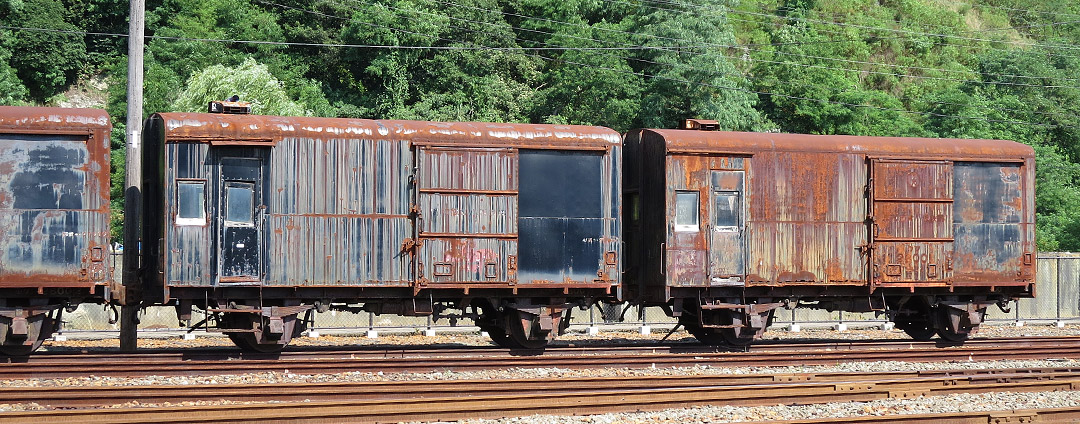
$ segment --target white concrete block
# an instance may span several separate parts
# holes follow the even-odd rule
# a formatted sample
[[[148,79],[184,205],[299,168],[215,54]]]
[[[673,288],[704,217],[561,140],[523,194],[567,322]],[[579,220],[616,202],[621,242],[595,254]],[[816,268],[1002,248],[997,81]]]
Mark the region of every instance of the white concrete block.
[[[835,331],[843,332],[847,331],[848,327],[847,324],[843,323],[839,323],[834,326]]]
[[[591,326],[587,328],[587,334],[591,336],[595,336],[599,334],[599,327],[597,326]]]
[[[436,335],[436,331],[433,329],[432,329],[429,328],[424,331],[424,335],[427,337],[435,337]]]
[[[798,324],[791,324],[789,328],[789,331],[795,333],[801,332],[801,326]]]
[[[185,332],[183,336],[183,339],[186,340],[194,340],[196,339],[196,335],[193,333],[189,332]]]
[[[1020,320],[1017,320],[1015,324],[1016,327],[1022,327],[1025,325],[1024,321]]]
[[[488,338],[490,337],[490,335],[489,333],[485,331],[481,331],[480,334],[481,337]]]
[[[53,341],[59,342],[63,342],[67,341],[67,339],[66,335],[62,334],[54,334],[53,337]]]
[[[1056,327],[1059,328],[1065,328],[1066,324],[1065,321],[1057,321],[1056,323]]]
[[[316,330],[309,330],[307,336],[311,338],[318,338],[321,336],[319,332]]]
[[[651,327],[646,325],[644,325],[640,327],[640,334],[643,335],[647,335],[651,334]]]
[[[886,322],[880,325],[881,330],[887,330],[885,331],[891,330],[895,328],[895,324],[892,322]]]
[[[366,334],[366,337],[370,339],[375,339],[379,337],[378,334],[379,333],[375,330],[368,330]]]

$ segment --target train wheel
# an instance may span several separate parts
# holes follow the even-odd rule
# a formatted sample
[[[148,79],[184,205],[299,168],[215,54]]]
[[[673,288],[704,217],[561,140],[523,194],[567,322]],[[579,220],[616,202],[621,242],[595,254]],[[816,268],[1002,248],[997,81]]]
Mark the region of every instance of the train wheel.
[[[7,343],[0,345],[0,354],[8,356],[26,356],[37,350],[43,343],[46,339],[50,337],[55,329],[55,320],[46,313],[32,315],[27,318],[27,335],[22,337],[15,338],[11,333],[10,325],[4,325],[3,331],[7,332],[5,340]],[[34,337],[34,339],[27,341],[30,337]]]
[[[901,305],[903,309],[904,314],[899,314],[894,317],[894,323],[897,329],[902,330],[913,339],[919,341],[928,341],[937,333],[933,321],[934,312],[927,302],[921,299],[914,299]]]
[[[696,315],[692,315],[688,313],[684,313],[678,318],[681,325],[702,344],[713,346],[720,345],[725,343],[725,338],[714,329],[702,327]]]
[[[896,326],[907,334],[913,339],[919,341],[929,341],[936,333],[929,320],[924,320],[926,321],[907,322],[902,325],[898,322]]]
[[[476,299],[471,303],[477,313],[476,324],[482,332],[486,332],[493,343],[499,347],[508,348],[517,348],[518,346],[513,343],[506,329],[498,323],[505,322],[495,308],[489,301],[482,299]]]

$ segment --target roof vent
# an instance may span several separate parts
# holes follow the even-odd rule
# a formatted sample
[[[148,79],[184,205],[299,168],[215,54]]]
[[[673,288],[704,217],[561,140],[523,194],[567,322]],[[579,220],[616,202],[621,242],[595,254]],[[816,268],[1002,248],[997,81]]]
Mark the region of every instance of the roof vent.
[[[692,119],[684,119],[680,128],[689,130],[710,131],[716,131],[720,129],[718,122],[714,120]]]
[[[251,104],[248,102],[243,102],[239,101],[239,96],[234,95],[225,101],[213,101],[208,104],[208,112],[211,113],[234,114],[251,114]]]

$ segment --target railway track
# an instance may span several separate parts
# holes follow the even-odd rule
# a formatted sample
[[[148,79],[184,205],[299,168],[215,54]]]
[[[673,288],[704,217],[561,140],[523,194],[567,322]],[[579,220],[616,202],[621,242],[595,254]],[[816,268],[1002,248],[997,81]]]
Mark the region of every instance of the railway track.
[[[7,402],[34,398],[37,403],[57,408],[82,408],[24,412],[5,412],[0,417],[5,422],[19,423],[62,422],[221,422],[265,420],[288,420],[294,422],[358,422],[451,420],[472,417],[492,418],[538,414],[566,415],[663,409],[696,405],[720,405],[745,406],[818,403],[916,397],[959,393],[1026,392],[1080,389],[1080,368],[1049,368],[907,372],[692,376],[523,380],[420,381],[332,384],[183,386],[4,388],[0,392]],[[135,401],[147,404],[182,401],[255,402],[174,407],[111,408],[106,415],[97,407]],[[1080,414],[1080,406],[1071,412]]]
[[[1080,358],[1080,337],[1015,339],[974,341],[964,345],[941,348],[931,343],[900,342],[894,341],[852,343],[840,349],[837,343],[802,343],[791,346],[767,345],[744,352],[730,352],[696,346],[574,347],[551,349],[542,356],[532,352],[508,352],[504,349],[381,349],[350,351],[298,351],[274,356],[238,355],[209,351],[186,353],[148,353],[122,357],[116,354],[50,355],[31,357],[27,362],[0,364],[0,378],[7,379],[80,377],[88,375],[117,377],[239,374],[263,372],[289,372],[299,374],[329,374],[347,372],[424,372],[448,370],[460,371],[517,368],[645,368],[664,367],[829,365],[854,361],[905,361],[922,362],[974,360]]]

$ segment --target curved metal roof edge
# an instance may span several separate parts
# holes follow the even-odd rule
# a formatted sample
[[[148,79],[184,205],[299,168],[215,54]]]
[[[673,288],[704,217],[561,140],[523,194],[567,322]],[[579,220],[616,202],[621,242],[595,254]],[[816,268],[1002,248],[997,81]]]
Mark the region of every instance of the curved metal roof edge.
[[[7,128],[42,129],[59,129],[110,128],[111,124],[107,111],[100,109],[78,108],[42,107],[10,106],[0,106],[0,127]]]
[[[622,138],[619,133],[606,127],[571,125],[500,123],[478,122],[450,122],[309,117],[295,117],[260,115],[241,115],[194,113],[159,113],[152,115],[163,120],[167,137],[206,137],[204,126],[217,125],[216,133],[220,136],[254,139],[275,139],[296,136],[314,136],[373,135],[389,136],[393,133],[393,138],[429,142],[465,143],[479,140],[490,141],[501,140],[517,144],[551,143],[555,145],[572,145],[599,146],[620,145]]]
[[[1034,150],[1031,146],[1008,140],[936,138],[793,134],[789,133],[766,133],[661,129],[639,129],[634,131],[650,132],[664,139],[667,149],[674,151],[721,151],[725,152],[742,151],[749,153],[767,150],[815,151],[826,152],[852,152],[915,155],[967,155],[990,156],[1016,156],[1025,157],[1034,156]]]

